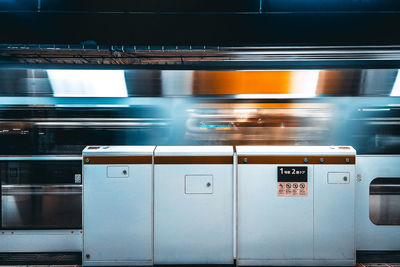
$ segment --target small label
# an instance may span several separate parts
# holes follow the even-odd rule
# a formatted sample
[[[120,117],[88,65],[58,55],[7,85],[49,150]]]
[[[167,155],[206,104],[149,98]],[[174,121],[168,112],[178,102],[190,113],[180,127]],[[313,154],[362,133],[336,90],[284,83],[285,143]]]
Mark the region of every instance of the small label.
[[[75,174],[75,182],[76,184],[80,184],[81,182],[81,174]]]
[[[291,167],[285,166],[278,166],[277,185],[278,196],[308,196],[308,188],[307,171],[308,171],[307,167],[303,167],[295,166]]]
[[[278,182],[278,196],[307,196],[308,194],[308,183],[306,182],[299,183],[295,182]]]

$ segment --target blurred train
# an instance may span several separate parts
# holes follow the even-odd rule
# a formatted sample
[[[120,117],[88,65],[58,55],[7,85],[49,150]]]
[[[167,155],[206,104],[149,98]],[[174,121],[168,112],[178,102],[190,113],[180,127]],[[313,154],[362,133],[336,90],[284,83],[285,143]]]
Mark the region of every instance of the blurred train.
[[[183,69],[93,69],[38,67],[1,67],[0,72],[0,139],[1,219],[0,256],[3,262],[24,262],[17,256],[22,253],[33,255],[59,253],[67,256],[82,253],[82,165],[82,149],[88,145],[106,146],[119,145],[155,145],[159,146],[180,145],[240,145],[321,146],[342,145],[354,147],[357,152],[356,189],[356,248],[359,253],[393,253],[400,250],[400,73],[398,68],[388,68],[380,66],[337,67],[328,65],[310,68],[300,64],[284,69]],[[55,262],[63,262],[66,258],[55,258]]]

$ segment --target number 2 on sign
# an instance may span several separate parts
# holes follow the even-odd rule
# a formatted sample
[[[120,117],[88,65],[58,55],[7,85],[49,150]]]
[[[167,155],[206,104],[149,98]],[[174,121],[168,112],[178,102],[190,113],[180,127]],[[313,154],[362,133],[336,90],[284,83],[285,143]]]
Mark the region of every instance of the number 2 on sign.
[[[286,173],[287,174],[288,173],[288,171],[285,171],[284,173],[283,168],[280,168],[281,175],[282,174]],[[295,170],[293,167],[291,175],[292,174],[296,174],[296,168]]]

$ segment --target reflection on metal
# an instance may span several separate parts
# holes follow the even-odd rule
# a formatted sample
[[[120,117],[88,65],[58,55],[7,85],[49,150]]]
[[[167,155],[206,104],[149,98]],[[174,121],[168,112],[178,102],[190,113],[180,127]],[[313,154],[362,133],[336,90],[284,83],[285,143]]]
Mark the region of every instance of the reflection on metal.
[[[161,72],[161,82],[162,94],[167,96],[170,95],[174,95],[179,87],[180,89],[183,95],[189,95],[192,93],[194,74],[196,72],[190,71],[171,71],[165,70]]]
[[[1,228],[7,229],[81,229],[82,183],[81,157],[71,157],[67,160],[60,156],[33,156],[31,160],[25,160],[30,157],[1,157],[0,165],[1,187]]]
[[[77,195],[81,194],[81,185],[56,185],[58,186],[52,185],[2,185],[2,195],[6,196],[25,195],[72,195],[76,194]]]
[[[374,224],[379,225],[400,225],[400,178],[376,178],[371,182],[370,186],[369,207],[370,215],[370,219]]]
[[[227,96],[232,99],[249,98],[308,98],[316,96],[385,96],[396,95],[396,89],[395,85],[398,69],[353,69],[331,70],[322,69],[314,70],[237,70],[233,71],[187,70],[154,70],[149,69],[133,70],[100,70],[42,69],[0,69],[0,96],[41,96],[64,97],[111,97],[144,96],[150,97],[159,96],[177,97],[182,96]]]
[[[54,228],[63,229],[77,229],[81,228],[81,198],[82,190],[81,185],[65,185],[61,186],[49,185],[2,185],[1,209],[2,215],[2,228],[15,229],[50,229]]]

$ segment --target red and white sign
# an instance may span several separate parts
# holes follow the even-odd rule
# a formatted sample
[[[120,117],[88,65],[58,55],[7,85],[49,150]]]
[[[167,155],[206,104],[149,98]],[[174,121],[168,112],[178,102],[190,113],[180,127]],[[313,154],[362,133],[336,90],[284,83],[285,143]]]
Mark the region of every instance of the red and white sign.
[[[308,183],[306,182],[278,182],[277,185],[278,192],[278,196],[286,197],[290,196],[295,197],[307,196],[308,194]]]

